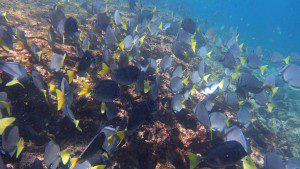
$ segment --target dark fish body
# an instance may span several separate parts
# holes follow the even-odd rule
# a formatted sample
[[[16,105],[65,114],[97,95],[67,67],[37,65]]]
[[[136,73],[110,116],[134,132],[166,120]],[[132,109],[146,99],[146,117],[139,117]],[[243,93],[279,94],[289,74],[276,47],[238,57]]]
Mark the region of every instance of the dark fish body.
[[[58,5],[54,5],[50,10],[50,21],[52,26],[53,26],[56,30],[58,26],[60,21],[62,21],[66,19],[62,6],[61,6],[57,4]]]
[[[268,94],[264,89],[263,91],[255,95],[254,99],[257,104],[263,106],[265,106],[268,102],[269,101],[268,98]]]
[[[230,69],[234,69],[236,65],[236,62],[233,54],[229,51],[227,51],[221,59],[220,61],[221,61],[224,66]]]
[[[2,43],[8,47],[9,49],[13,49],[13,36],[9,33],[10,32],[4,29],[5,28],[0,28],[0,39],[1,43]]]
[[[112,78],[117,82],[122,85],[129,85],[137,81],[138,77],[140,73],[140,71],[138,67],[134,66],[128,66],[126,67],[120,68],[114,71],[113,75],[112,73]]]
[[[247,58],[247,64],[250,68],[254,69],[258,69],[260,64],[260,60],[259,56],[252,54]]]
[[[105,102],[111,102],[111,101],[119,96],[120,90],[118,85],[115,81],[109,80],[102,80],[98,82],[97,82],[94,88],[95,92],[94,91],[94,96],[98,101]]]
[[[65,99],[65,105],[70,106],[71,106],[71,105],[73,102],[73,95],[72,90],[68,82],[64,77],[61,82],[61,88],[60,86],[61,91],[65,94],[66,98]]]
[[[147,103],[145,102],[141,102],[139,103],[135,106],[130,114],[127,127],[128,131],[131,132],[135,130],[146,121],[150,114],[151,113]]]
[[[77,68],[78,73],[80,74],[84,73],[89,69],[91,64],[93,60],[93,56],[91,52],[88,50],[86,51],[85,51],[82,57],[79,62],[79,64]]]
[[[235,141],[227,141],[218,146],[213,148],[205,155],[204,162],[213,167],[223,167],[232,166],[239,162],[241,159],[247,155],[243,147],[239,142]]]
[[[94,27],[95,27],[97,31],[105,30],[110,23],[110,19],[107,15],[106,13],[100,13],[97,15],[97,19],[94,25]]]
[[[105,106],[105,109],[106,115],[108,119],[109,120],[113,119],[117,114],[119,111],[115,103],[113,102],[107,102]]]
[[[78,25],[77,20],[72,17],[68,17],[70,18],[67,18],[65,22],[64,27],[65,34],[69,36],[73,36],[77,31],[78,33]]]
[[[192,51],[190,49],[190,45],[182,42],[176,41],[173,43],[172,50],[176,57],[177,57],[183,60],[187,61],[190,58],[187,56],[192,56],[192,52],[191,54]]]
[[[32,73],[32,77],[34,85],[41,91],[43,91],[46,85],[44,81],[43,80],[42,76],[36,71],[33,71]]]
[[[86,148],[81,154],[79,158],[80,159],[79,162],[80,163],[84,162],[86,160],[90,157],[91,157],[95,154],[101,150],[104,151],[102,147],[103,144],[105,140],[105,134],[102,132],[100,132],[100,133],[96,135],[88,145]]]
[[[182,25],[181,25],[183,29],[191,34],[194,34],[196,31],[196,24],[191,18],[187,18],[183,20]]]
[[[240,77],[239,77],[237,85],[237,88],[239,88],[245,91],[257,94],[258,93],[260,93],[263,89],[263,82],[262,82],[259,80],[253,75],[249,73],[245,73]]]
[[[228,106],[230,106],[234,107],[238,106],[239,98],[238,94],[233,92],[229,92],[231,93],[226,93],[224,96],[224,100]]]

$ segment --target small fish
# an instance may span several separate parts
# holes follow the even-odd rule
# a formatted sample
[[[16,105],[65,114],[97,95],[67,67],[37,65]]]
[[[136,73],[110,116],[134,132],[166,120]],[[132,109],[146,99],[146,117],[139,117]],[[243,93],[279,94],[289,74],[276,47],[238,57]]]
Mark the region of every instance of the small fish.
[[[176,67],[172,73],[172,78],[177,77],[178,77],[182,78],[183,74],[181,73],[183,73],[182,66],[180,65]]]
[[[182,110],[183,106],[183,104],[182,104],[185,100],[184,101],[184,96],[181,94],[176,94],[178,95],[174,95],[171,102],[172,108],[175,112],[180,112]]]
[[[165,55],[162,60],[160,64],[160,65],[162,69],[162,71],[165,71],[163,72],[167,71],[167,69],[171,67],[173,63],[173,58],[167,55]]]
[[[170,86],[171,91],[175,94],[180,93],[183,88],[183,83],[182,79],[178,77],[173,77],[175,78],[171,79]]]
[[[71,153],[71,150],[68,148],[64,149],[66,150],[61,151],[60,155],[61,153],[61,158],[64,165],[65,165],[69,162]]]
[[[260,93],[263,89],[263,82],[262,82],[253,75],[249,73],[244,73],[239,77],[237,85],[237,88],[239,88],[248,92],[255,93],[255,94]]]
[[[201,93],[203,93],[205,95],[210,95],[215,93],[219,91],[218,88],[219,88],[218,85],[219,87],[219,82],[215,81],[208,83],[205,88]]]
[[[239,142],[235,141],[227,141],[210,149],[208,151],[204,157],[202,157],[192,153],[188,153],[188,155],[190,162],[190,169],[195,169],[199,164],[202,161],[209,165],[209,166],[219,168],[224,168],[230,166],[232,166],[236,164],[246,156],[247,154],[242,146]]]
[[[226,67],[230,69],[234,69],[237,64],[234,56],[230,51],[230,50],[225,53],[224,54],[220,60],[221,63]]]
[[[134,40],[132,36],[130,35],[129,35],[125,37],[124,40],[124,49],[128,51],[131,51],[133,47],[134,43],[133,42]]]
[[[17,126],[10,126],[6,127],[2,135],[2,147],[3,151],[9,154],[11,158],[14,155],[18,147],[17,146],[18,143],[20,138],[19,134],[19,130]]]
[[[40,74],[36,71],[33,71],[32,74],[32,79],[34,83],[34,84],[37,88],[39,90],[42,92],[45,90],[45,83],[42,78]]]
[[[198,84],[201,80],[200,75],[199,77],[199,72],[197,71],[196,71],[192,72],[192,74],[190,76],[190,80],[191,80],[193,84]]]
[[[263,85],[263,86],[267,86],[276,87],[276,78],[273,74],[269,74],[265,79]]]
[[[113,102],[109,102],[105,103],[105,112],[108,119],[109,120],[113,119],[117,114],[119,111],[116,104]]]
[[[224,167],[231,166],[237,163],[243,158],[244,158],[247,154],[242,146],[239,142],[235,141],[226,141],[220,145],[211,149],[206,155],[204,161],[205,162],[209,165],[213,167]]]
[[[233,92],[226,92],[224,95],[224,100],[226,104],[227,105],[231,107],[237,107],[238,105],[239,99],[240,99],[237,93]]]
[[[252,106],[246,103],[245,103],[243,104],[242,104],[240,109],[238,110],[237,114],[237,118],[238,122],[245,126],[246,127],[250,124],[251,120],[251,113],[250,113],[252,109],[251,107]]]
[[[0,70],[1,70],[6,73],[12,78],[10,79],[16,79],[20,81],[25,80],[27,77],[27,75],[25,67],[21,64],[17,62],[4,62],[0,61]]]
[[[261,93],[255,94],[254,99],[257,104],[261,106],[267,106],[265,105],[269,102],[268,93],[265,91],[267,90],[262,90],[264,91],[259,92]]]
[[[227,131],[226,129],[226,133],[225,140],[228,141],[235,141],[239,142],[242,146],[245,152],[249,152],[250,150],[250,148],[245,136],[244,135],[242,131],[239,127],[235,126],[230,127]]]
[[[49,168],[51,165],[51,168],[58,168],[59,164],[60,164],[61,158],[59,154],[60,154],[60,148],[57,144],[52,141],[50,141],[45,148],[44,157],[44,161],[45,165]]]
[[[228,49],[229,49],[236,44],[237,44],[237,40],[236,42],[237,38],[236,39],[237,35],[233,35],[226,43],[227,50]]]
[[[214,112],[210,114],[210,118],[211,128],[212,130],[217,131],[222,133],[226,130],[228,126],[227,124],[228,118],[225,114],[218,112]]]
[[[285,66],[280,70],[280,73],[284,81],[290,85],[290,86],[298,89],[299,87],[300,89],[300,67],[297,65],[293,64],[289,64]]]
[[[259,56],[254,54],[254,51],[251,55],[250,53],[250,56],[247,57],[247,64],[250,68],[254,69],[258,69],[260,66],[261,61],[260,60]]]
[[[284,58],[282,54],[276,51],[272,53],[271,53],[269,57],[269,60],[274,63],[279,63],[283,62]]]
[[[201,60],[201,61],[198,66],[198,72],[200,77],[203,78],[204,78],[206,71],[206,65],[204,60]],[[207,80],[208,79],[204,80],[207,81]]]
[[[209,128],[211,125],[210,120],[209,113],[206,108],[204,103],[200,102],[199,101],[195,108],[194,110],[195,110],[194,112],[199,122],[205,126],[205,127]]]
[[[57,72],[63,67],[66,56],[66,54],[62,55],[54,53],[54,55],[52,57],[50,64],[50,69],[53,71]]]
[[[106,33],[105,40],[106,45],[109,49],[114,50],[116,49],[116,45],[114,44],[117,44],[117,39],[115,33],[111,27],[109,25],[106,29]]]
[[[116,10],[114,14],[114,21],[117,26],[120,26],[122,23],[122,18],[119,11],[120,10]]]

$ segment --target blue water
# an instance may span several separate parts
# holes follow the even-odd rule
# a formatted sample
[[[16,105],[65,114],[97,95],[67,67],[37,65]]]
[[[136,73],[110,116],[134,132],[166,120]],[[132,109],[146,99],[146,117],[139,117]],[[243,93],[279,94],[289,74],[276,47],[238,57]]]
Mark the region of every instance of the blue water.
[[[244,42],[248,46],[253,48],[257,46],[261,46],[266,54],[274,51],[278,51],[287,56],[293,52],[299,53],[300,49],[300,0],[173,0],[171,1],[159,1],[170,8],[174,13],[183,17],[191,17],[201,23],[198,24],[207,24],[207,26],[212,26],[219,31],[223,27],[225,31],[232,27],[237,29],[240,36],[240,42]]]

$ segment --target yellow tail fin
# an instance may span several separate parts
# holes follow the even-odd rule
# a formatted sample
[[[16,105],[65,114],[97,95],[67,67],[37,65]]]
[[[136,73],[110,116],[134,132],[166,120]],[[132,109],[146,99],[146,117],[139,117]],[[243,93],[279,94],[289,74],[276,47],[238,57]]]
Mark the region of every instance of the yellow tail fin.
[[[61,109],[65,102],[65,94],[61,91],[58,89],[56,89],[57,100],[58,104],[58,110],[62,110]]]

